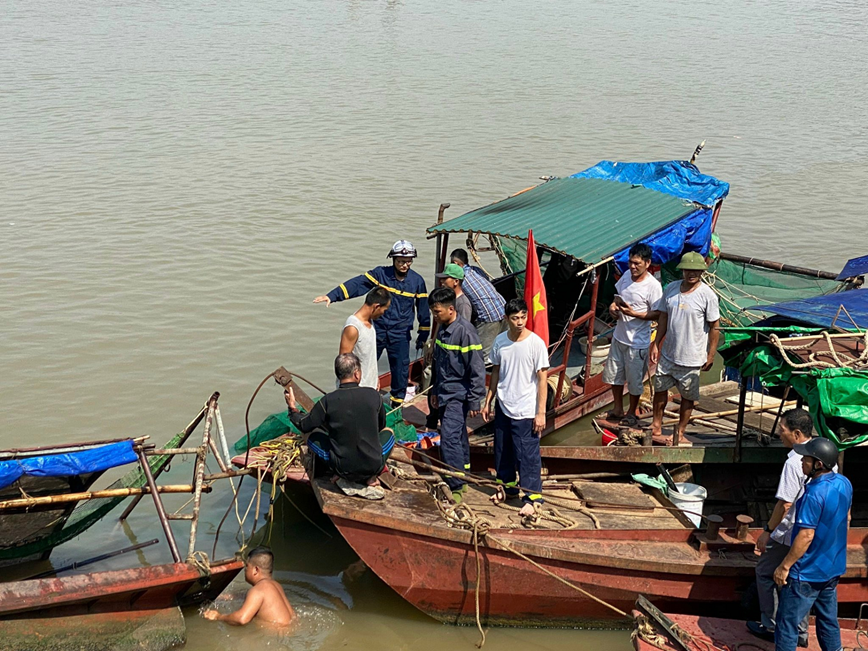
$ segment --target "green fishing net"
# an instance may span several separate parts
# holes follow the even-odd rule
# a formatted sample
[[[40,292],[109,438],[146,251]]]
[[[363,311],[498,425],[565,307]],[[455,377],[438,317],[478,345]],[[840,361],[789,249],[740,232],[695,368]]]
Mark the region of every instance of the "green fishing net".
[[[827,280],[786,272],[773,270],[744,263],[738,263],[723,259],[719,259],[712,262],[703,279],[718,295],[722,326],[748,326],[769,315],[761,308],[766,305],[838,292],[846,286],[842,283],[834,280]],[[681,272],[676,269],[677,260],[662,266],[661,275],[664,285],[682,277]]]
[[[48,535],[8,549],[0,549],[0,560],[23,558],[43,553],[79,535],[105,516],[128,497],[117,497],[105,499],[96,499],[80,502],[72,512],[62,527]],[[146,479],[141,468],[137,466],[121,478],[108,486],[107,490],[123,488],[143,488],[146,484]],[[170,455],[160,455],[147,458],[153,475],[158,476],[170,461]],[[183,433],[179,433],[164,445],[164,449],[178,448],[185,437]]]
[[[250,448],[255,447],[265,442],[290,433],[300,436],[301,432],[291,423],[287,412],[283,411],[269,416],[257,427],[250,432]],[[400,442],[415,442],[417,439],[415,427],[404,422],[401,408],[386,413],[386,426],[394,430],[396,440]],[[248,448],[246,434],[234,444],[235,454],[244,454]]]

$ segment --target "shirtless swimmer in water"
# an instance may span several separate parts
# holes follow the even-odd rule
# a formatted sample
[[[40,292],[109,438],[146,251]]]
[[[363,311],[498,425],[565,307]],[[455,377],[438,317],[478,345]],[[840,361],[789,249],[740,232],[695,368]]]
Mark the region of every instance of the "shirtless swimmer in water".
[[[272,578],[274,559],[273,553],[267,547],[257,547],[249,553],[245,567],[245,580],[252,585],[241,608],[230,614],[224,615],[213,609],[206,610],[202,615],[208,620],[225,622],[231,625],[242,626],[247,624],[255,618],[260,623],[278,627],[288,626],[294,618],[295,614],[280,584]]]

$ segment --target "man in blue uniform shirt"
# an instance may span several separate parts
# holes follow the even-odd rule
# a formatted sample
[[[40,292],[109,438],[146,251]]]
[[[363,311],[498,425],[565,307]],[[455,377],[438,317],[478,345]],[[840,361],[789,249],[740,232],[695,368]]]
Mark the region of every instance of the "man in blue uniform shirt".
[[[474,326],[455,311],[455,292],[446,286],[433,290],[428,300],[433,315],[439,326],[435,341],[433,357],[434,379],[431,403],[440,415],[441,458],[444,463],[455,469],[469,470],[470,466],[468,433],[466,427],[467,417],[479,414],[485,393],[485,367],[480,340]],[[456,502],[460,502],[465,483],[460,478],[448,476],[444,480],[451,490]]]
[[[427,291],[424,279],[410,267],[417,253],[412,243],[406,240],[399,240],[393,246],[387,257],[392,259],[392,266],[380,266],[344,282],[327,294],[314,298],[314,303],[331,303],[365,295],[375,287],[383,287],[391,293],[392,299],[390,306],[376,324],[377,346],[377,358],[381,357],[383,350],[387,352],[391,375],[391,400],[394,406],[400,405],[404,399],[408,383],[410,355],[410,339],[415,316],[418,316],[419,326],[415,349],[422,349],[430,334],[430,316],[427,303]]]
[[[802,470],[808,478],[803,495],[796,503],[792,543],[789,552],[775,572],[774,579],[781,591],[776,617],[775,644],[776,651],[796,651],[798,638],[798,624],[813,608],[816,616],[816,634],[822,651],[838,651],[842,648],[837,613],[837,586],[839,577],[847,570],[847,536],[853,492],[852,484],[842,475],[832,472],[838,457],[837,447],[827,438],[815,438],[806,443],[793,445],[793,450],[802,456]]]

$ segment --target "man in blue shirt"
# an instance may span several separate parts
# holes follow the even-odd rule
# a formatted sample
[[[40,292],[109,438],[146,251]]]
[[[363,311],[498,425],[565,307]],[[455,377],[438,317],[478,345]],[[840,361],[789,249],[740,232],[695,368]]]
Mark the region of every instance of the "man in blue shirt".
[[[418,318],[419,325],[416,346],[417,350],[422,348],[430,335],[430,315],[427,303],[427,291],[424,279],[409,267],[418,254],[412,243],[406,240],[399,240],[393,246],[387,257],[392,259],[392,265],[377,267],[366,273],[346,281],[327,294],[314,298],[314,303],[330,303],[365,295],[375,287],[383,287],[393,296],[390,306],[376,324],[377,359],[382,355],[383,349],[387,352],[391,375],[391,401],[393,406],[400,406],[404,400],[408,383],[410,356],[410,341],[414,318]]]
[[[431,404],[439,413],[441,425],[440,430],[441,441],[440,448],[442,461],[460,472],[470,468],[469,445],[466,423],[467,417],[479,414],[486,391],[485,382],[486,377],[481,345],[476,331],[472,324],[455,311],[455,292],[447,287],[441,287],[432,291],[428,301],[433,315],[439,326],[435,341],[433,357],[434,378]],[[458,477],[446,476],[445,481],[451,491],[456,502],[460,502],[466,483]]]
[[[832,472],[838,457],[837,447],[827,438],[815,438],[806,443],[793,445],[793,450],[802,456],[802,470],[808,479],[804,493],[796,504],[792,544],[789,552],[775,572],[774,580],[782,588],[776,618],[775,641],[776,651],[796,651],[799,622],[814,608],[816,619],[816,633],[822,651],[838,651],[842,648],[837,613],[837,585],[839,577],[846,571],[847,557],[847,536],[853,492],[852,484],[842,475]]]
[[[451,262],[462,267],[464,272],[464,277],[462,289],[469,299],[476,315],[476,319],[473,324],[476,328],[483,348],[483,358],[489,363],[489,354],[495,339],[505,328],[505,299],[494,287],[485,272],[478,268],[470,266],[467,250],[458,248],[454,250],[450,255]]]

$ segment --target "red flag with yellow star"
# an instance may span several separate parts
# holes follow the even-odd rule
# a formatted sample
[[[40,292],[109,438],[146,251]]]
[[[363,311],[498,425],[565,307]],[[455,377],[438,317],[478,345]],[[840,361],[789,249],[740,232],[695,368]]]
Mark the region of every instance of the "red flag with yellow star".
[[[526,327],[541,337],[548,347],[549,344],[548,309],[545,287],[540,269],[532,229],[528,234],[528,242],[524,299],[528,306],[528,319]]]

